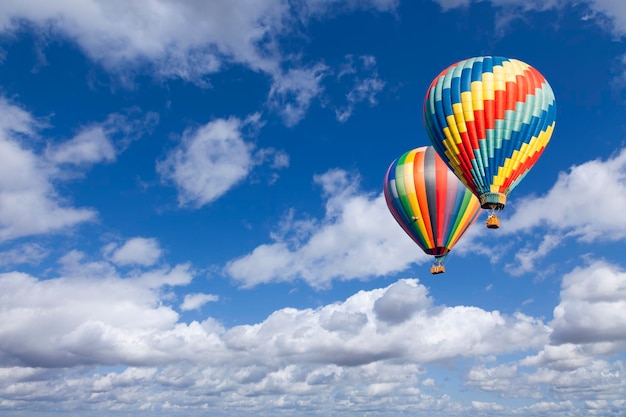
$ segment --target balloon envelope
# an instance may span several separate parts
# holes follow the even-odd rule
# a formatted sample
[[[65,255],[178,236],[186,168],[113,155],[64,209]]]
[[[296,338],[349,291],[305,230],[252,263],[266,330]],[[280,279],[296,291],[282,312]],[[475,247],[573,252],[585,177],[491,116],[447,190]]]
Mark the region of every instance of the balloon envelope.
[[[479,200],[458,179],[448,168],[432,147],[428,146],[414,149],[404,154],[390,165],[384,181],[384,194],[389,210],[398,223],[420,248],[427,254],[435,256],[435,264],[440,264],[445,256],[474,222],[481,212]]]
[[[478,196],[483,208],[502,209],[506,202],[506,197],[525,176],[544,150],[550,139],[555,126],[556,107],[554,93],[546,80],[536,69],[519,60],[502,57],[483,56],[463,60],[451,66],[439,74],[430,85],[424,103],[424,122],[432,143],[437,152],[463,183]]]

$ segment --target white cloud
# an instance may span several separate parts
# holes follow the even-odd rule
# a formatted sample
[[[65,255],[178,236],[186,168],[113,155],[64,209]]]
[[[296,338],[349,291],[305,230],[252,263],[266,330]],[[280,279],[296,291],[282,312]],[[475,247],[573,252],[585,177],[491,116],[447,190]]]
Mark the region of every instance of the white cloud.
[[[152,128],[158,123],[159,118],[156,113],[151,112],[141,115],[138,109],[133,108],[123,113],[114,113],[109,115],[106,120],[100,123],[93,123],[81,128],[77,134],[72,138],[63,142],[49,143],[45,153],[46,158],[54,164],[89,165],[105,161],[110,162],[115,161],[118,154],[126,150],[130,143],[151,132]]]
[[[30,22],[43,29],[52,28],[77,43],[87,55],[109,67],[116,67],[144,61],[152,62],[158,70],[166,74],[173,73],[184,78],[188,75],[193,77],[218,70],[224,58],[228,58],[256,67],[268,66],[256,45],[275,30],[280,31],[283,19],[288,17],[286,3],[281,0],[252,1],[244,0],[204,2],[157,0],[142,3],[87,0],[78,7],[71,1],[59,1],[51,2],[32,0],[15,3],[3,3],[0,9],[0,28],[14,31],[20,22]]]
[[[95,218],[95,212],[89,209],[76,209],[68,206],[56,193],[51,182],[52,171],[37,154],[24,146],[24,137],[32,139],[38,128],[38,124],[31,115],[2,98],[0,102],[0,241],[14,239],[19,237],[58,231]]]
[[[371,106],[377,105],[376,95],[382,91],[385,86],[385,82],[380,79],[377,73],[376,66],[376,59],[372,56],[360,56],[358,60],[359,65],[358,72],[352,56],[347,56],[347,63],[338,74],[337,78],[344,78],[350,76],[354,78],[353,84],[351,89],[346,96],[347,101],[346,105],[335,110],[337,120],[344,123],[352,114],[357,103],[366,102]],[[363,76],[364,73],[371,75]]]
[[[269,93],[269,101],[271,106],[278,110],[287,126],[294,126],[303,118],[312,100],[316,97],[320,95],[323,90],[321,83],[322,79],[327,75],[328,67],[320,63],[309,68],[302,68],[292,69],[285,73],[274,77],[274,81]]]
[[[556,234],[547,234],[542,237],[542,240],[537,247],[533,246],[535,242],[530,246],[518,249],[514,257],[518,265],[511,264],[507,264],[506,268],[507,272],[514,276],[518,276],[528,272],[534,271],[536,262],[540,259],[545,256],[553,249],[559,246],[563,238],[566,237]]]
[[[138,117],[136,109],[131,109],[125,114],[110,114],[104,122],[91,124],[80,130],[76,136],[64,142],[56,143],[50,142],[45,150],[39,154],[35,148],[42,142],[38,132],[46,126],[23,109],[7,101],[4,97],[0,97],[0,241],[14,239],[20,237],[62,231],[79,223],[96,220],[95,210],[84,208],[74,208],[56,192],[53,182],[82,175],[82,171],[77,171],[75,165],[88,165],[104,161],[113,161],[118,153],[126,149],[129,144],[149,131],[159,119],[152,112]]]
[[[389,212],[382,194],[376,196],[358,193],[358,177],[339,170],[332,170],[314,179],[321,186],[326,199],[326,214],[323,220],[313,222],[288,218],[281,226],[279,233],[272,234],[275,242],[258,246],[250,254],[227,263],[226,271],[231,277],[247,287],[266,282],[279,281],[288,281],[299,278],[316,287],[328,286],[331,279],[361,279],[371,276],[387,274],[404,270],[411,262],[423,262],[430,258],[422,252],[397,224]]]
[[[322,14],[326,13],[330,10],[347,10],[363,8],[368,9],[372,9],[380,11],[394,11],[398,6],[400,0],[368,0],[364,1],[360,0],[301,0],[293,3],[298,7],[300,14],[306,17],[316,17]]]
[[[201,308],[205,304],[209,302],[213,302],[218,300],[220,298],[217,296],[212,294],[196,293],[185,295],[184,300],[180,307],[182,311],[196,310]]]
[[[598,25],[618,38],[626,36],[626,8],[621,0],[433,0],[440,5],[443,11],[448,11],[456,8],[467,7],[473,4],[488,2],[496,9],[496,31],[506,30],[508,22],[523,17],[523,13],[540,11],[539,12],[562,9],[580,10],[580,21],[586,21],[593,20]]]
[[[507,271],[513,275],[519,275],[534,271],[537,263],[554,249],[561,246],[568,240],[575,239],[583,243],[620,241],[626,239],[626,218],[622,215],[626,210],[626,149],[622,149],[606,160],[596,159],[572,167],[566,172],[561,172],[556,182],[546,194],[541,196],[530,196],[516,200],[515,204],[505,210],[503,214],[513,209],[509,218],[503,218],[502,226],[497,235],[486,231],[484,227],[472,228],[457,249],[460,253],[470,243],[473,251],[495,256],[511,250],[507,246],[512,246],[512,238],[518,237],[523,233],[535,236],[530,243],[522,243],[529,239],[517,242],[527,245],[521,248],[516,247],[515,262],[507,264]],[[487,238],[502,244],[500,251],[493,251],[492,246],[486,247],[482,242]],[[540,230],[541,242],[534,243],[536,232]]]
[[[626,36],[626,8],[623,2],[612,0],[587,0],[586,3],[591,10],[596,14],[606,17],[609,21],[609,27],[615,35],[621,37]],[[594,18],[598,19],[599,16],[595,15]]]
[[[59,164],[68,163],[72,164],[93,163],[104,161],[110,162],[115,160],[116,156],[116,152],[113,145],[100,126],[86,129],[80,132],[72,139],[58,145],[51,147],[48,152],[48,158],[55,163]]]
[[[626,334],[624,330],[626,326],[626,271],[616,266],[598,260],[588,266],[575,269],[563,277],[560,303],[554,310],[554,318],[551,324],[554,330],[551,338],[555,344],[570,343],[604,343],[606,349],[612,349],[616,350],[626,348]]]
[[[544,11],[559,6],[564,3],[557,0],[433,0],[438,3],[445,11],[459,7],[466,7],[474,3],[486,1],[490,3],[495,7],[506,7],[515,8],[524,11]],[[569,0],[565,0],[566,4]]]
[[[31,264],[37,264],[48,255],[48,251],[40,245],[35,243],[25,243],[27,244],[17,245],[8,250],[0,252],[0,266],[10,265]]]
[[[415,280],[401,280],[385,288],[359,292],[345,300],[313,309],[284,308],[275,312],[260,323],[224,328],[209,317],[204,322],[181,323],[176,312],[164,302],[161,288],[165,285],[188,285],[193,277],[185,266],[146,272],[163,278],[146,280],[141,276],[122,276],[110,265],[102,267],[103,261],[83,262],[79,253],[66,256],[64,276],[43,280],[18,272],[0,274],[0,397],[17,405],[26,399],[48,401],[42,394],[54,390],[55,407],[73,408],[76,401],[103,409],[114,403],[125,410],[137,410],[145,406],[159,410],[166,401],[175,407],[193,406],[200,399],[215,408],[275,410],[281,398],[289,399],[289,403],[307,402],[319,412],[324,409],[327,397],[338,395],[346,400],[332,405],[346,411],[361,408],[365,397],[367,406],[393,398],[397,400],[387,403],[392,407],[435,410],[459,407],[453,401],[440,399],[422,391],[436,386],[435,381],[420,383],[424,365],[454,358],[501,354],[542,346],[547,340],[547,332],[542,322],[520,314],[510,316],[473,307],[449,307],[436,305],[425,288]],[[185,300],[188,305],[214,297],[207,294],[197,294]],[[178,269],[184,279],[164,278]],[[81,365],[89,365],[90,372],[80,373]],[[393,299],[403,306],[391,311]]]
[[[506,233],[510,233],[546,224],[551,228],[571,233],[584,241],[603,240],[607,241],[624,239],[626,235],[626,218],[622,215],[626,210],[626,149],[622,149],[619,153],[605,161],[597,159],[572,167],[568,173],[561,173],[556,183],[545,196],[528,198],[516,202],[516,211],[506,222],[506,227],[501,230]]]
[[[398,5],[398,0],[352,0],[348,2],[332,0],[302,0],[293,2],[284,0],[215,0],[208,2],[165,0],[151,0],[139,3],[101,0],[84,0],[79,8],[70,0],[49,2],[40,0],[26,0],[19,2],[1,2],[0,7],[0,32],[11,33],[19,30],[24,23],[49,34],[60,35],[76,43],[89,57],[126,80],[128,74],[145,67],[154,75],[164,77],[178,77],[205,86],[211,86],[205,75],[220,71],[226,64],[239,63],[252,70],[267,75],[272,84],[268,97],[268,104],[282,115],[287,125],[292,126],[300,121],[315,98],[324,91],[321,82],[328,73],[328,67],[321,63],[300,63],[299,50],[280,50],[280,36],[300,30],[301,25],[326,13],[337,13],[361,8],[387,12],[393,11]],[[357,102],[373,98],[382,83],[373,77],[356,83],[350,100]]]
[[[110,257],[111,261],[118,265],[132,265],[153,266],[158,260],[162,253],[157,240],[153,238],[147,238],[137,237],[127,240],[124,244],[120,246],[113,244],[108,245],[105,249],[105,253]]]
[[[401,281],[387,290],[385,294],[374,303],[374,311],[378,319],[383,322],[388,323],[398,324],[410,319],[413,314],[418,311],[430,306],[431,300],[426,295],[426,288],[422,286],[417,286],[411,285],[407,282]]]
[[[576,268],[563,277],[559,304],[554,309],[553,318],[548,324],[550,334],[548,343],[538,352],[513,363],[500,363],[490,367],[484,365],[474,366],[467,374],[466,385],[488,392],[496,392],[503,397],[545,398],[546,387],[551,391],[558,402],[540,402],[529,408],[524,415],[580,408],[591,409],[602,408],[601,415],[611,415],[621,409],[623,396],[626,389],[625,367],[619,357],[626,346],[626,338],[624,334],[626,310],[626,273],[620,268],[598,260],[588,266]]]
[[[4,366],[17,364],[38,367],[72,366],[91,363],[109,364],[124,363],[156,363],[166,357],[158,347],[159,343],[166,342],[168,337],[176,339],[178,315],[169,307],[160,305],[158,295],[151,284],[155,274],[160,274],[162,282],[185,284],[191,282],[191,277],[185,268],[178,267],[171,270],[153,271],[147,280],[145,274],[125,279],[113,274],[94,277],[82,275],[40,280],[23,273],[15,272],[0,275],[1,298],[2,302],[0,334],[3,341],[0,345],[0,360]],[[182,274],[184,279],[172,279],[172,274]],[[90,271],[84,267],[83,272]]]
[[[626,382],[622,362],[603,359],[616,352],[606,345],[619,340],[602,324],[609,316],[597,317],[600,330],[577,329],[603,336],[590,341],[575,340],[558,345],[550,344],[567,323],[557,313],[548,327],[542,321],[519,313],[510,316],[469,306],[440,306],[417,280],[400,280],[385,288],[359,292],[344,300],[312,309],[281,308],[259,323],[225,328],[211,319],[185,324],[167,303],[161,290],[166,285],[187,286],[193,278],[187,266],[148,271],[141,276],[121,276],[112,265],[102,261],[84,262],[84,256],[74,251],[63,258],[64,276],[43,280],[18,272],[0,275],[0,396],[14,407],[36,398],[44,404],[51,400],[42,394],[54,389],[54,406],[73,410],[75,401],[107,409],[114,404],[127,411],[142,409],[163,410],[162,403],[176,407],[195,407],[199,400],[211,409],[275,411],[291,403],[325,413],[329,396],[344,399],[331,405],[336,412],[387,404],[389,411],[456,413],[493,412],[540,416],[548,412],[570,412],[596,410],[604,415],[620,414]],[[618,272],[595,265],[587,270],[576,269],[564,278],[560,307],[582,300],[599,305],[608,301],[606,312],[619,307],[623,288]],[[437,372],[430,375],[424,366],[469,357],[483,363],[469,368],[465,383],[467,388],[513,398],[533,399],[534,404],[511,409],[503,402],[474,401],[465,406],[438,392],[439,383],[446,383]],[[185,311],[218,298],[209,294],[190,294],[180,306]],[[499,355],[519,354],[526,351],[537,352],[517,362],[484,365]],[[89,373],[74,372],[83,364],[91,366]],[[98,367],[116,364],[116,369]]]
[[[233,117],[228,119],[217,119],[197,129],[189,129],[184,132],[180,144],[172,151],[168,155],[166,159],[157,163],[157,169],[163,180],[173,182],[178,190],[178,201],[181,206],[189,205],[199,207],[207,204],[218,198],[240,182],[248,175],[255,163],[252,157],[253,145],[245,141],[242,137],[242,121]]]

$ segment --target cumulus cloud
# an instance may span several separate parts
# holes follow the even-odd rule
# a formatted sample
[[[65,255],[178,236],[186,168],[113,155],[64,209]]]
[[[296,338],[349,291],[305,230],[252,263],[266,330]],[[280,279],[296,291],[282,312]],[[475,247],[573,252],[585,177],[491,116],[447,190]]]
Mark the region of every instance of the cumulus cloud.
[[[385,404],[397,411],[462,413],[489,412],[537,415],[558,411],[583,416],[578,410],[595,410],[603,415],[620,414],[626,382],[623,363],[605,359],[616,351],[606,346],[622,339],[603,326],[622,299],[621,271],[600,264],[572,271],[564,277],[560,303],[550,324],[519,313],[507,315],[470,306],[440,306],[416,279],[402,279],[384,288],[358,292],[347,299],[312,309],[282,308],[258,323],[225,328],[210,317],[201,322],[182,323],[160,289],[166,285],[188,286],[194,276],[187,265],[149,270],[142,275],[124,276],[104,260],[85,261],[85,256],[75,251],[64,257],[62,276],[44,280],[19,272],[0,274],[0,394],[4,398],[3,407],[17,410],[36,398],[44,404],[51,399],[42,395],[53,387],[55,406],[72,410],[76,401],[107,409],[113,404],[127,411],[143,409],[166,411],[165,402],[176,408],[205,402],[210,409],[251,409],[275,413],[282,400],[323,413],[329,398],[344,398],[332,404],[332,409],[348,411]],[[467,389],[494,393],[501,397],[536,399],[533,405],[515,407],[478,400],[464,406],[438,393],[438,375],[429,376],[425,366],[462,358],[474,359],[479,363],[469,368],[465,381]],[[557,340],[564,326],[578,326],[564,320],[557,310],[580,300],[604,306],[607,316],[592,315],[599,327],[594,340]],[[180,309],[185,311],[217,299],[216,295],[195,293],[185,297]],[[487,365],[498,355],[518,354],[525,351],[536,352],[516,362]],[[83,374],[60,368],[77,369],[86,364],[91,371]],[[117,370],[98,367],[116,364]]]
[[[41,281],[27,274],[16,272],[1,274],[0,279],[2,306],[0,313],[4,325],[0,326],[2,341],[0,345],[0,360],[3,366],[59,367],[93,363],[108,364],[124,363],[147,364],[160,362],[164,356],[158,347],[160,341],[167,342],[161,337],[176,339],[178,315],[170,308],[159,303],[158,294],[154,289],[166,284],[181,285],[189,283],[192,278],[188,266],[180,266],[172,269],[151,271],[131,278],[124,279],[114,273],[99,276],[71,275]],[[160,285],[153,285],[155,275],[159,275]],[[80,272],[88,272],[94,270],[87,265]]]
[[[593,160],[571,168],[568,173],[561,173],[556,183],[545,196],[528,198],[517,202],[515,213],[508,219],[505,232],[514,233],[519,230],[545,225],[554,229],[569,232],[585,241],[604,240],[619,240],[626,237],[626,219],[621,214],[626,211],[626,149],[622,149],[619,153],[604,161],[599,159]]]
[[[59,231],[83,222],[93,220],[96,214],[93,210],[73,208],[57,194],[51,181],[54,172],[40,156],[26,146],[24,138],[31,138],[37,133],[39,125],[31,115],[3,98],[0,98],[0,241],[14,239],[19,237]]]
[[[554,318],[551,324],[554,330],[551,338],[555,344],[572,343],[604,343],[604,347],[608,349],[610,344],[615,344],[612,349],[623,349],[626,345],[626,334],[624,330],[626,326],[626,271],[616,266],[601,261],[597,261],[585,267],[577,268],[563,277],[560,303],[554,310]]]
[[[73,252],[64,262],[67,267],[61,276],[43,280],[21,272],[0,274],[0,393],[4,401],[0,407],[19,408],[34,398],[47,402],[40,394],[54,388],[56,407],[72,408],[75,401],[105,408],[112,403],[128,411],[146,407],[159,410],[166,401],[178,408],[196,404],[199,398],[207,400],[211,408],[247,408],[276,410],[275,399],[288,397],[293,402],[305,401],[318,412],[324,409],[327,397],[339,395],[348,402],[333,403],[333,407],[354,411],[366,397],[368,407],[392,397],[401,400],[387,403],[393,407],[429,410],[460,406],[449,399],[443,400],[421,390],[437,388],[433,381],[420,383],[424,365],[452,358],[502,354],[539,347],[546,343],[548,332],[541,321],[519,314],[510,316],[474,307],[448,307],[436,305],[425,288],[415,279],[401,280],[385,288],[359,292],[342,301],[312,309],[285,308],[276,311],[260,323],[225,328],[210,317],[201,322],[183,323],[163,297],[161,289],[164,285],[188,286],[193,277],[188,265],[145,272],[161,276],[161,280],[145,279],[144,275],[123,276],[110,264],[105,269],[103,260],[85,261],[85,257]],[[209,294],[194,294],[184,300],[187,306],[214,299]],[[405,306],[388,315],[392,299]],[[77,372],[83,364],[92,370],[83,374]],[[133,390],[123,391],[128,384],[133,384]],[[109,365],[116,365],[119,369],[101,368]]]
[[[73,208],[55,189],[54,182],[83,175],[85,166],[101,162],[111,162],[133,142],[149,132],[159,120],[155,113],[142,114],[135,108],[123,113],[110,114],[103,122],[89,124],[79,130],[73,138],[63,141],[46,140],[48,146],[41,152],[34,146],[41,142],[40,133],[46,125],[18,106],[0,96],[0,242],[20,237],[61,231],[80,223],[95,220],[97,212],[88,208]]]
[[[158,260],[162,253],[157,240],[153,238],[136,237],[128,240],[121,246],[114,244],[107,245],[104,250],[109,256],[112,262],[118,265],[132,265],[153,266]]]
[[[626,211],[626,149],[622,149],[606,160],[596,159],[572,167],[566,172],[561,172],[556,182],[546,194],[541,196],[530,196],[516,201],[515,209],[498,232],[507,240],[522,233],[534,234],[537,230],[541,231],[541,242],[531,244],[516,251],[514,258],[516,262],[508,264],[508,271],[515,276],[533,271],[537,262],[569,239],[575,239],[584,243],[620,241],[626,239],[626,220],[622,214]],[[484,228],[474,232],[484,237],[486,233]],[[473,247],[480,250],[480,245]]]
[[[497,392],[500,396],[517,397],[544,398],[547,386],[553,392],[555,401],[538,402],[524,414],[577,409],[594,410],[603,415],[612,415],[624,405],[622,401],[626,386],[623,362],[618,357],[626,345],[626,340],[623,330],[626,325],[623,318],[626,314],[626,274],[623,269],[602,261],[598,261],[583,267],[578,267],[563,276],[559,303],[554,309],[552,320],[547,325],[550,333],[547,344],[537,352],[515,362],[497,364],[493,366],[482,364],[474,366],[466,375],[466,385],[487,392]]]
[[[389,213],[383,195],[372,195],[360,192],[358,176],[339,170],[333,170],[315,177],[315,182],[321,186],[326,202],[324,219],[318,220],[294,219],[288,215],[278,231],[272,235],[274,242],[260,245],[247,255],[229,262],[225,271],[234,279],[247,288],[265,282],[301,279],[315,287],[327,287],[332,279],[362,279],[369,276],[382,275],[403,270],[413,262],[423,262],[429,259],[404,233]]]
[[[426,290],[425,287],[411,285],[407,282],[403,281],[389,288],[387,292],[374,303],[374,311],[380,321],[397,324],[408,320],[417,311],[429,306],[430,301],[425,295]]]
[[[178,201],[180,206],[190,206],[198,208],[210,203],[244,180],[255,166],[268,162],[274,170],[285,168],[289,162],[288,156],[283,152],[272,149],[260,149],[255,153],[255,146],[244,139],[242,129],[258,123],[258,115],[254,115],[245,120],[241,120],[235,117],[214,120],[198,128],[185,130],[179,144],[169,152],[165,159],[157,162],[157,170],[164,183],[173,183],[178,191]]]

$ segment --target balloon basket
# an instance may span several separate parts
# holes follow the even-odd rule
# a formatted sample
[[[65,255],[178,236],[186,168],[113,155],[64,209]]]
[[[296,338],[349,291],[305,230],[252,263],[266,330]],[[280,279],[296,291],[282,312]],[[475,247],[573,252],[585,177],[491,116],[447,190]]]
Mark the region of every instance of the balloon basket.
[[[441,264],[435,264],[437,265],[433,265],[430,270],[431,274],[436,275],[436,274],[440,274],[445,272],[445,266]]]
[[[496,214],[491,213],[488,217],[486,221],[486,224],[487,228],[492,229],[497,229],[500,227],[500,223],[499,219]]]

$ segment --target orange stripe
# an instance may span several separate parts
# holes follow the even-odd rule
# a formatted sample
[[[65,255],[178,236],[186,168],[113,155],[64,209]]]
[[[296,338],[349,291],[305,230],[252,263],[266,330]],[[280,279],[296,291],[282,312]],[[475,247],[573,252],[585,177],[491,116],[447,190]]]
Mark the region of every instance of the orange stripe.
[[[448,169],[444,162],[435,153],[436,203],[437,239],[434,246],[445,246],[446,243],[443,236],[446,204],[447,189]]]
[[[414,177],[415,183],[414,185],[419,206],[421,210],[422,216],[425,226],[426,238],[429,239],[429,246],[434,248],[434,240],[432,232],[433,229],[430,220],[430,215],[428,207],[424,173],[424,160],[425,152],[418,152],[415,154],[414,167]]]

